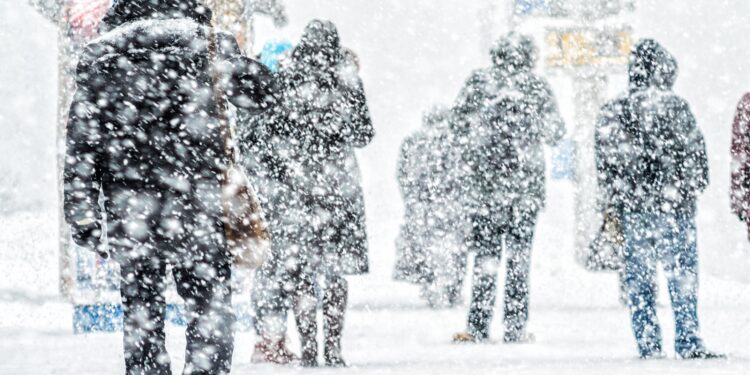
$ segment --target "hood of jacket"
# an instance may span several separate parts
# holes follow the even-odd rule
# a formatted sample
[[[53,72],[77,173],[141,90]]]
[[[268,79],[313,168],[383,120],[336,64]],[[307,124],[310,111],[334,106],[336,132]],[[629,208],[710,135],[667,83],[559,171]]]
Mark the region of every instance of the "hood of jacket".
[[[100,28],[100,34],[103,34],[115,28],[130,22],[141,20],[156,19],[173,19],[188,18],[200,24],[207,25],[211,23],[212,13],[210,9],[197,0],[121,0],[116,2],[108,11],[102,21]]]
[[[492,60],[495,68],[503,72],[511,74],[533,70],[536,63],[537,55],[537,51],[532,38],[526,35],[511,32],[498,40],[493,47],[491,51]]]
[[[676,59],[660,44],[652,39],[645,39],[638,42],[631,53],[628,71],[629,75],[629,86],[631,91],[634,91],[651,88],[656,88],[668,90],[672,88],[678,76],[678,67]]]
[[[342,61],[343,55],[339,34],[335,25],[331,21],[313,20],[306,27],[301,38],[299,43],[292,53],[292,58],[295,62],[322,68],[331,67]]]

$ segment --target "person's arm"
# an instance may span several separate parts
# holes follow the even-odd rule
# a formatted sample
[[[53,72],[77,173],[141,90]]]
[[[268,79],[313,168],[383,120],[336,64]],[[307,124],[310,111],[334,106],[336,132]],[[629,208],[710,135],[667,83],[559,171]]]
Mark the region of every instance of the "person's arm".
[[[748,200],[748,182],[750,182],[750,165],[750,136],[748,132],[750,124],[750,94],[746,94],[738,104],[735,115],[733,125],[732,141],[730,150],[732,158],[731,167],[731,187],[730,193],[731,207],[734,213],[743,221],[747,220]]]
[[[564,121],[559,112],[558,106],[554,95],[550,86],[547,82],[542,81],[539,88],[539,93],[542,101],[540,111],[541,121],[543,128],[543,138],[546,143],[551,146],[556,145],[564,136],[566,132]]]
[[[709,170],[707,153],[705,140],[703,135],[697,124],[695,117],[687,103],[684,103],[677,118],[681,122],[681,126],[685,131],[686,136],[685,145],[686,152],[684,156],[683,164],[682,168],[687,177],[685,182],[690,193],[697,195],[705,190],[709,184]]]
[[[598,116],[595,133],[595,162],[596,166],[600,205],[602,209],[609,209],[617,203],[614,202],[616,173],[623,165],[617,165],[617,161],[624,162],[617,154],[618,146],[618,133],[621,125],[618,118],[615,105],[609,104],[602,107]]]
[[[347,89],[349,95],[346,95],[345,114],[346,118],[341,131],[341,137],[344,142],[354,147],[361,148],[369,144],[372,140],[374,136],[374,129],[362,82],[358,80],[355,86]]]
[[[98,201],[101,185],[103,161],[102,145],[103,133],[101,117],[102,113],[97,104],[97,93],[93,83],[85,78],[87,74],[79,72],[79,77],[85,77],[78,80],[78,87],[76,91],[70,108],[67,129],[64,174],[64,209],[66,221],[70,226],[72,236],[77,245],[90,249],[101,252],[99,240],[102,229],[102,215]]]

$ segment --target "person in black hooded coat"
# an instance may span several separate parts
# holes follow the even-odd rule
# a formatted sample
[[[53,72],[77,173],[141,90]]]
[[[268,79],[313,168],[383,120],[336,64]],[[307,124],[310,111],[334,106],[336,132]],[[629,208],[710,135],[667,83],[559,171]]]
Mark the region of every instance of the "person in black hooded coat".
[[[272,173],[283,185],[288,198],[280,200],[292,213],[285,222],[285,249],[281,255],[280,270],[287,290],[293,290],[293,303],[302,346],[302,363],[306,366],[317,366],[317,335],[315,286],[318,278],[322,276],[324,328],[324,355],[327,366],[345,366],[341,353],[341,338],[348,295],[348,285],[343,276],[368,272],[367,236],[365,224],[364,201],[359,168],[353,149],[366,146],[375,135],[355,57],[344,54],[335,26],[331,22],[315,20],[308,24],[288,64],[278,72],[279,104],[268,126],[272,129],[267,133],[274,139],[272,147],[281,159],[274,163]]]
[[[596,131],[596,158],[602,201],[621,221],[625,240],[624,270],[633,330],[641,358],[663,357],[661,332],[656,313],[656,262],[663,264],[675,317],[675,350],[679,356],[686,359],[723,357],[723,355],[706,350],[700,335],[697,307],[698,273],[697,232],[695,220],[697,198],[709,183],[705,141],[688,103],[672,91],[678,72],[676,59],[662,46],[652,39],[644,39],[636,44],[631,54],[629,69],[629,89],[627,94],[606,103],[601,110]]]
[[[104,18],[99,37],[86,46],[77,68],[77,89],[70,110],[67,138],[64,209],[75,243],[117,260],[121,269],[121,294],[124,311],[124,344],[126,373],[131,374],[170,374],[170,363],[164,341],[166,266],[171,265],[178,292],[185,301],[187,310],[187,346],[185,374],[226,374],[230,371],[233,348],[233,321],[230,284],[232,260],[227,247],[222,221],[221,176],[228,163],[224,153],[223,129],[219,126],[216,99],[213,94],[211,63],[208,58],[211,12],[195,0],[132,0],[117,2]],[[268,92],[270,76],[260,64],[242,56],[233,37],[218,33],[216,69],[221,75],[227,97],[232,104],[247,111],[260,112],[272,107],[274,97]],[[108,246],[100,244],[105,214]],[[101,193],[104,203],[102,211],[98,202]]]

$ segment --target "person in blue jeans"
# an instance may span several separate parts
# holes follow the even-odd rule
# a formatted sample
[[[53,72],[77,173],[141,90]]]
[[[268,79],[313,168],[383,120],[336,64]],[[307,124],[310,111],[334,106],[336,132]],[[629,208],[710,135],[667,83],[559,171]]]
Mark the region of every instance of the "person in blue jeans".
[[[697,232],[695,222],[697,196],[708,186],[708,164],[704,139],[687,102],[671,90],[677,75],[677,62],[671,54],[654,40],[646,39],[636,44],[630,58],[628,92],[605,105],[601,110],[596,131],[596,160],[603,207],[617,213],[625,240],[624,260],[625,280],[633,330],[641,358],[663,358],[662,336],[656,310],[656,265],[660,262],[669,281],[669,291],[676,323],[675,349],[680,358],[691,359],[721,358],[725,355],[706,350],[701,339],[697,308],[698,277]]]
[[[657,317],[655,288],[656,282],[657,263],[661,263],[668,281],[668,287],[675,318],[676,331],[675,342],[675,351],[684,357],[706,354],[703,350],[703,343],[699,335],[699,325],[697,313],[698,275],[698,259],[696,241],[696,228],[694,218],[688,215],[658,214],[639,214],[631,213],[623,215],[623,229],[626,240],[626,248],[624,256],[629,305],[632,312],[632,324],[640,353],[644,358],[662,354],[662,345],[661,332]]]

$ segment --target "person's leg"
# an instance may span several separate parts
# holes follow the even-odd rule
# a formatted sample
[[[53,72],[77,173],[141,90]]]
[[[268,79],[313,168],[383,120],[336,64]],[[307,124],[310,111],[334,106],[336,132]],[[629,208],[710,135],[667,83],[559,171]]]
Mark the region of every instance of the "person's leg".
[[[497,285],[497,272],[502,251],[502,233],[493,220],[486,216],[475,215],[472,219],[472,247],[476,255],[474,265],[472,290],[467,323],[468,333],[476,340],[481,341],[489,338],[489,331],[495,304]]]
[[[624,259],[625,279],[628,289],[628,297],[633,331],[636,339],[640,357],[647,358],[660,355],[662,350],[661,332],[657,317],[655,292],[654,288],[656,272],[656,253],[654,248],[653,239],[654,220],[653,215],[625,215],[624,228],[626,240],[626,247]]]
[[[348,297],[348,284],[345,278],[339,273],[327,272],[325,276],[325,288],[323,298],[324,336],[324,352],[325,362],[327,366],[341,367],[346,365],[342,356],[341,342],[343,333]]]
[[[506,237],[507,260],[504,305],[504,319],[505,329],[504,342],[515,342],[523,340],[526,332],[526,324],[528,320],[529,294],[529,280],[531,255],[535,222],[535,215],[525,215],[513,225]]]
[[[171,374],[169,356],[165,346],[164,315],[166,306],[164,297],[166,265],[154,257],[135,258],[120,262],[121,280],[120,290],[124,314],[123,338],[126,370],[127,375],[146,374],[166,375]]]
[[[186,335],[186,360],[184,373],[193,375],[202,374],[230,374],[234,344],[234,329],[235,317],[232,306],[231,285],[231,262],[228,258],[218,261],[207,255],[208,260],[204,259],[191,261],[185,266],[175,266],[173,271],[178,293],[185,301],[187,322]]]
[[[316,277],[314,272],[305,264],[298,264],[293,271],[289,275],[287,281],[293,284],[293,293],[292,297],[294,314],[300,338],[301,348],[301,362],[304,367],[312,367],[317,366],[318,349],[317,334],[318,330],[317,319],[317,302],[315,286]]]
[[[698,276],[698,261],[696,239],[696,229],[694,219],[690,217],[672,219],[669,224],[669,236],[665,238],[661,259],[668,280],[669,290],[676,325],[675,350],[679,355],[684,356],[703,348],[703,343],[699,335],[699,323],[697,313]]]
[[[468,333],[480,341],[489,339],[489,332],[495,304],[497,285],[497,270],[499,265],[499,261],[496,257],[488,256],[478,256],[475,258],[472,291],[467,323]]]

